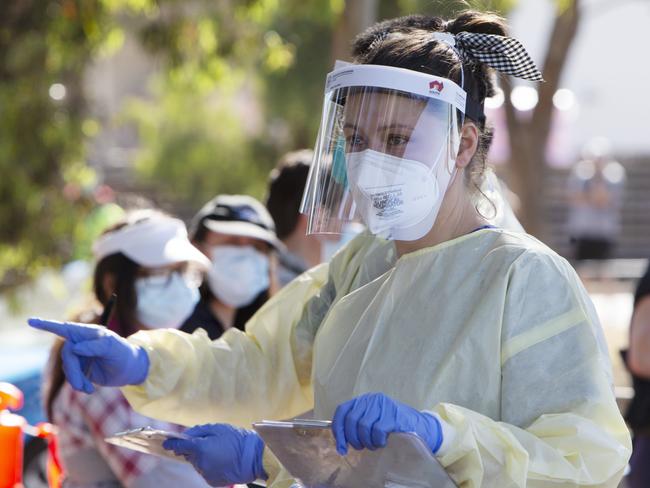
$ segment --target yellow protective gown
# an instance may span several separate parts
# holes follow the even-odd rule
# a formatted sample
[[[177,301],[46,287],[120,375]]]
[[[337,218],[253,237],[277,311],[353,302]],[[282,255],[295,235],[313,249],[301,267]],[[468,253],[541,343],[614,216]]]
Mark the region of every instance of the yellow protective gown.
[[[213,344],[205,336],[158,330],[138,333],[130,339],[147,348],[151,359],[150,375],[143,385],[125,388],[128,399],[144,414],[187,423],[226,421],[245,425],[256,419],[290,417],[310,408],[309,393],[313,387],[315,418],[330,418],[338,404],[365,392],[380,391],[422,410],[435,411],[454,431],[437,456],[460,487],[528,487],[591,486],[616,487],[631,452],[629,434],[614,401],[608,355],[595,311],[570,264],[530,236],[486,229],[401,257],[394,265],[390,262],[391,244],[363,237],[332,261],[326,286],[322,268],[302,278],[281,293],[248,323],[246,335],[235,330]],[[281,472],[272,486],[289,486],[285,476]],[[299,290],[302,295],[290,307],[291,296]]]
[[[286,419],[313,409],[314,402],[311,380],[312,351],[315,334],[323,318],[337,299],[389,269],[395,262],[394,243],[374,238],[366,232],[354,239],[332,258],[331,263],[318,266],[301,275],[282,289],[261,308],[247,324],[245,333],[235,329],[227,330],[219,340],[212,342],[200,328],[192,335],[169,329],[140,331],[128,339],[146,348],[151,363],[146,382],[141,385],[124,387],[123,391],[134,408],[145,415],[186,425],[193,425],[210,422],[226,422],[249,428],[253,422],[263,419]]]

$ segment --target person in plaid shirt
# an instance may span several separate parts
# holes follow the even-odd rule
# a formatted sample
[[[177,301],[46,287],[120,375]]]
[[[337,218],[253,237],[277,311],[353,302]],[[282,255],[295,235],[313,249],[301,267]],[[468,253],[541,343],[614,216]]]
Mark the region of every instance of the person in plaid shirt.
[[[114,292],[117,297],[107,327],[125,337],[143,328],[180,326],[192,311],[197,301],[201,270],[206,268],[208,261],[189,241],[183,222],[153,211],[140,211],[129,214],[125,220],[106,231],[96,242],[93,250],[97,262],[94,275],[94,294],[105,309]],[[191,465],[134,451],[106,443],[103,439],[118,432],[145,426],[176,432],[183,430],[181,426],[155,420],[136,413],[118,388],[96,386],[94,394],[78,393],[65,382],[59,353],[63,343],[58,341],[53,349],[45,387],[48,416],[59,429],[59,449],[65,472],[64,486],[69,488],[114,487],[138,488],[153,487],[159,488],[183,486],[190,488],[205,488],[207,484]],[[81,322],[97,322],[99,316],[91,313],[80,317]]]

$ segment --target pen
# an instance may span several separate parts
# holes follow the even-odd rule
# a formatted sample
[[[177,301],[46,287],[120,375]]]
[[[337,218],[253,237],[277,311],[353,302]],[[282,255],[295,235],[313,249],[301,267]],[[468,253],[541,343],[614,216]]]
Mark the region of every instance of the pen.
[[[99,321],[99,325],[107,326],[111,313],[117,297],[116,293],[112,293],[103,311]]]
[[[112,293],[108,300],[100,317],[98,325],[107,326],[108,322],[117,297],[116,293]],[[86,377],[90,376],[89,375],[92,364],[92,359],[83,366],[83,371]]]

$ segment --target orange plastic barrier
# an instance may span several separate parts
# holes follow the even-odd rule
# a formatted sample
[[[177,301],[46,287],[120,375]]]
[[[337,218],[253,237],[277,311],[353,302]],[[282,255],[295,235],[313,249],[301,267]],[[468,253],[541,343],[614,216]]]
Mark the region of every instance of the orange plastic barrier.
[[[0,382],[0,454],[0,488],[22,488],[22,478],[23,428],[26,424],[25,419],[10,412],[9,409],[18,410],[23,406],[23,394],[19,389],[8,383]]]
[[[57,440],[55,427],[51,424],[46,422],[41,422],[36,426],[38,430],[38,436],[47,440],[48,444],[48,450],[47,473],[48,484],[50,488],[61,488],[63,479],[63,467],[59,457]]]

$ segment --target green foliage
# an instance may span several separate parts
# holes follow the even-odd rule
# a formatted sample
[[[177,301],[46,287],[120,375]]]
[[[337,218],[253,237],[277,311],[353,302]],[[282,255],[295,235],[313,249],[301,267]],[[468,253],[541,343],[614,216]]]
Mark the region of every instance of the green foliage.
[[[0,131],[0,261],[0,291],[32,277],[41,267],[57,265],[75,255],[77,238],[83,235],[86,217],[94,206],[90,191],[96,183],[95,173],[85,164],[84,141],[98,132],[98,123],[87,117],[82,78],[88,63],[97,56],[110,54],[120,48],[124,35],[114,21],[116,12],[150,12],[152,0],[48,0],[38,2],[17,0],[6,3],[0,16]]]
[[[395,15],[411,13],[419,13],[431,15],[437,15],[450,18],[465,10],[469,9],[494,12],[503,15],[507,14],[516,4],[518,0],[397,0],[396,4],[399,6],[399,13],[394,12],[394,9],[388,11],[386,17],[391,17]],[[386,3],[391,4],[394,2],[383,2],[382,6]]]
[[[568,9],[573,7],[577,4],[579,0],[556,0],[557,12],[558,16],[564,14]]]
[[[184,206],[197,206],[217,193],[248,193],[261,198],[264,194],[267,175],[282,151],[312,145],[318,125],[324,75],[330,66],[329,51],[332,27],[345,5],[339,0],[318,0],[314,2],[258,0],[243,2],[203,3],[200,15],[187,15],[175,10],[176,15],[154,15],[141,31],[143,45],[166,60],[166,68],[155,79],[152,89],[153,100],[129,103],[126,119],[137,123],[142,149],[135,163],[141,179],[153,184],[170,199]],[[314,56],[320,50],[324,55]]]
[[[100,45],[104,34],[103,26],[104,8],[99,2],[48,1],[40,3],[37,9],[31,2],[17,1],[7,3],[0,18],[0,105],[2,112],[0,119],[0,219],[0,288],[22,281],[41,266],[52,264],[71,253],[70,236],[78,222],[72,215],[84,208],[62,189],[81,186],[88,175],[83,169],[81,148],[84,100],[79,77],[93,52]],[[65,97],[58,102],[48,94],[54,83],[62,84],[66,89]]]
[[[483,11],[488,11],[497,13],[503,15],[505,15],[511,11],[517,4],[517,0],[469,0],[468,2],[472,9]]]
[[[172,76],[159,84],[154,102],[133,101],[128,108],[130,118],[138,123],[142,147],[136,165],[141,177],[150,183],[156,184],[173,199],[180,200],[197,208],[217,192],[262,194],[265,175],[261,167],[255,163],[246,131],[247,117],[242,110],[246,96],[235,91],[241,85],[234,83],[222,83],[218,90],[205,79],[199,90],[182,76]],[[209,88],[215,88],[208,95],[203,91]]]

